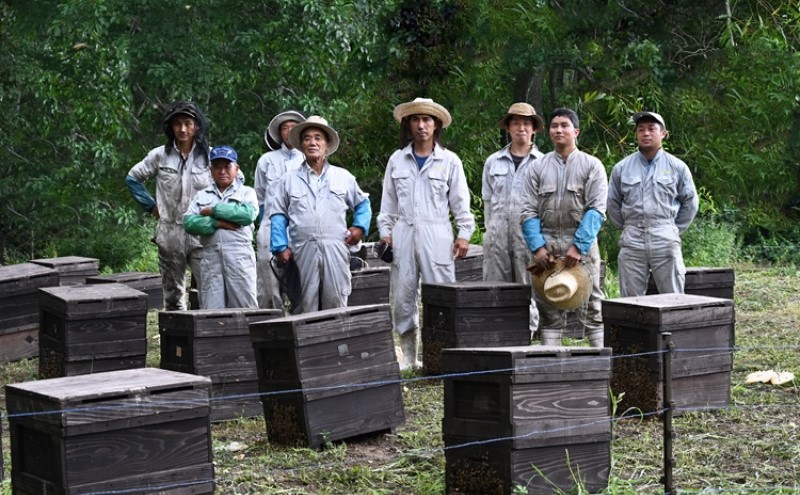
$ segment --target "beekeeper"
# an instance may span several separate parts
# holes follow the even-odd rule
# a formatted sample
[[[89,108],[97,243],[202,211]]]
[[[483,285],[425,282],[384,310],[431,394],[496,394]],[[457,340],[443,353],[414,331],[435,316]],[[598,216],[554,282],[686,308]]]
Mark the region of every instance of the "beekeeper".
[[[299,312],[305,313],[346,306],[351,289],[351,277],[349,265],[350,253],[348,247],[357,245],[368,232],[372,213],[368,195],[360,189],[354,176],[344,169],[330,164],[327,158],[337,150],[340,141],[338,133],[322,117],[312,116],[289,131],[289,141],[294,147],[302,150],[305,160],[299,168],[284,175],[275,186],[275,194],[270,201],[271,231],[271,250],[283,264],[294,258],[299,269],[302,292],[302,303]],[[353,225],[347,228],[346,217],[348,210],[353,210]]]
[[[186,101],[176,101],[164,113],[163,126],[167,141],[165,145],[152,149],[143,160],[132,167],[126,176],[126,184],[134,200],[157,219],[155,242],[158,247],[158,260],[164,298],[164,309],[168,311],[187,309],[184,297],[186,290],[186,271],[189,266],[195,279],[200,284],[203,276],[200,264],[200,244],[198,239],[185,231],[182,224],[183,216],[196,192],[205,189],[211,182],[209,167],[206,119],[196,104]],[[154,176],[156,181],[156,195],[155,200],[143,184]]]
[[[520,223],[520,215],[525,173],[532,162],[544,155],[534,145],[534,135],[543,129],[543,121],[531,104],[520,102],[511,105],[499,123],[499,127],[505,131],[511,140],[509,144],[488,157],[484,165],[482,180],[485,231],[483,239],[483,281],[531,284],[530,273],[527,269],[531,262],[531,253],[524,240]],[[531,336],[536,332],[539,318],[533,292],[531,298],[529,325]]]
[[[553,269],[560,259],[567,270],[580,263],[585,267],[591,279],[592,289],[585,303],[576,309],[576,314],[592,347],[603,347],[603,328],[601,306],[603,295],[600,285],[600,258],[597,235],[605,218],[608,184],[605,170],[599,159],[577,149],[577,139],[580,132],[579,118],[574,111],[566,108],[558,108],[550,114],[549,135],[555,149],[534,162],[527,172],[521,217],[523,234],[533,257],[532,274],[536,276]],[[566,322],[562,310],[536,294],[540,318],[539,329],[543,345],[561,345]]]
[[[691,172],[683,161],[662,149],[662,142],[667,136],[665,121],[659,113],[644,111],[633,115],[639,150],[617,163],[612,170],[608,194],[608,217],[614,225],[622,230],[618,260],[620,294],[624,297],[645,295],[651,272],[659,293],[683,293],[686,273],[681,246],[681,235],[689,226],[697,213],[699,201]]]
[[[273,194],[274,185],[288,171],[296,170],[304,162],[304,155],[288,141],[289,130],[306,119],[297,111],[286,111],[275,116],[270,122],[264,136],[265,142],[268,146],[277,142],[278,148],[263,154],[258,160],[255,173],[254,186],[259,206],[259,217],[260,221],[257,234],[257,269],[258,291],[258,307],[264,309],[283,309],[283,303],[279,288],[279,284],[270,265],[272,254],[270,250],[270,240],[271,222],[269,216],[265,212],[269,207],[269,202]]]
[[[455,281],[454,257],[464,257],[468,249],[468,242],[475,228],[474,218],[470,210],[470,196],[461,160],[457,155],[441,145],[441,131],[453,122],[450,113],[441,105],[430,99],[418,98],[394,107],[394,117],[400,124],[401,148],[394,152],[389,159],[384,177],[382,198],[378,224],[382,241],[392,246],[393,255],[391,281],[394,304],[394,326],[399,336],[402,354],[400,366],[404,369],[421,366],[418,356],[419,338],[419,323],[418,304],[420,279],[425,283],[446,283]],[[452,212],[458,234],[455,240],[450,218]]]

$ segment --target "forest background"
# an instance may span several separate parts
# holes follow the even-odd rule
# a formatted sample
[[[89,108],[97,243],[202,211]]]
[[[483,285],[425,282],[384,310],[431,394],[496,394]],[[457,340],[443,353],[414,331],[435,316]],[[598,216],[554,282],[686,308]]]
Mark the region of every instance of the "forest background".
[[[557,106],[573,107],[581,116],[580,148],[599,157],[608,169],[637,147],[629,115],[644,108],[664,115],[670,132],[664,147],[688,163],[701,195],[701,212],[683,241],[688,265],[722,266],[738,259],[800,263],[800,10],[797,0],[608,0],[495,0],[180,0],[0,0],[0,264],[40,257],[75,255],[99,258],[105,270],[157,270],[152,220],[131,200],[124,183],[126,172],[152,148],[164,143],[162,111],[174,99],[197,101],[210,120],[210,144],[230,144],[239,151],[241,168],[251,185],[257,159],[266,150],[263,135],[268,122],[277,113],[291,108],[324,116],[342,137],[342,144],[330,162],[350,169],[371,197],[377,215],[385,163],[398,144],[398,127],[391,114],[394,105],[423,95],[448,107],[455,121],[444,133],[444,143],[463,159],[472,195],[472,207],[481,226],[480,182],[484,159],[507,142],[496,124],[513,101],[528,101],[545,117]],[[616,231],[608,226],[601,232],[601,248],[612,267],[616,260]],[[541,151],[552,149],[545,131],[535,139]]]

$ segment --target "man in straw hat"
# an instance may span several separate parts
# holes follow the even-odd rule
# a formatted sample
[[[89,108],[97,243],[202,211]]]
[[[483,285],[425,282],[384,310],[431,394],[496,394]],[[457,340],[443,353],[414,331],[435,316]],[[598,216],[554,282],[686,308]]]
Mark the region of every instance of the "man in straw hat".
[[[157,219],[155,242],[158,247],[158,260],[164,298],[164,310],[185,310],[186,271],[189,266],[196,281],[201,282],[200,245],[198,238],[186,232],[182,224],[183,216],[196,192],[203,190],[210,185],[212,180],[209,170],[209,150],[206,136],[208,123],[196,103],[185,101],[175,101],[166,111],[163,120],[163,129],[167,139],[165,145],[152,149],[143,160],[130,169],[125,180],[132,197],[147,211]],[[144,184],[150,178],[155,178],[156,186],[155,199],[147,190]]]
[[[585,267],[592,282],[588,297],[577,309],[576,313],[592,346],[603,347],[603,329],[601,307],[603,295],[600,285],[600,257],[596,238],[605,216],[608,185],[604,167],[598,159],[577,149],[577,139],[580,132],[579,119],[574,110],[559,108],[551,112],[549,134],[555,149],[531,165],[527,172],[521,217],[524,238],[533,256],[532,272],[534,276],[548,276],[560,272],[562,268],[573,269],[580,263]],[[560,278],[549,283],[558,282],[558,287],[545,293],[535,290],[540,317],[540,331],[543,345],[560,345],[566,322],[562,310],[551,296],[564,291],[563,280]]]
[[[535,134],[543,129],[543,122],[531,104],[520,102],[512,104],[505,116],[500,120],[499,125],[511,138],[511,143],[489,156],[484,165],[482,185],[482,196],[484,207],[485,234],[483,240],[483,279],[487,281],[512,282],[531,285],[530,273],[526,270],[531,261],[531,254],[525,243],[519,221],[525,174],[532,162],[543,156],[533,142]],[[538,312],[533,294],[530,309],[530,329],[532,337],[538,326]]]
[[[698,197],[690,170],[684,162],[662,149],[662,140],[667,137],[664,119],[655,112],[644,111],[636,113],[633,117],[639,150],[617,163],[612,170],[608,195],[608,216],[614,225],[623,230],[619,243],[620,249],[618,257],[620,292],[623,297],[645,295],[648,283],[651,272],[659,293],[684,293],[685,274],[680,235],[687,229],[698,211]]]
[[[400,138],[401,148],[393,153],[388,162],[384,177],[381,209],[378,219],[381,241],[393,247],[391,278],[394,301],[394,318],[395,330],[399,335],[402,354],[401,369],[422,366],[418,359],[419,333],[418,299],[420,278],[425,283],[446,283],[455,281],[454,257],[464,257],[468,249],[468,242],[475,228],[474,219],[470,209],[470,197],[462,162],[456,154],[444,148],[440,142],[441,131],[453,121],[449,112],[441,105],[430,99],[418,98],[413,101],[401,104],[394,108],[394,117],[400,124]],[[452,212],[458,233],[455,241],[449,216]]]
[[[305,313],[346,306],[351,287],[348,246],[355,246],[367,234],[372,214],[368,195],[360,189],[354,176],[344,169],[330,164],[327,158],[336,151],[339,145],[339,134],[322,117],[312,116],[290,129],[288,140],[294,147],[302,150],[305,160],[299,168],[285,174],[276,185],[270,202],[271,230],[271,251],[284,264],[294,257],[299,270],[302,295],[301,309],[293,311]],[[348,210],[353,210],[353,225],[347,228],[346,217]]]
[[[278,282],[270,266],[271,253],[269,244],[270,240],[271,223],[269,217],[265,212],[273,195],[273,187],[285,173],[299,168],[304,159],[302,152],[294,147],[288,140],[290,130],[297,124],[305,120],[303,115],[295,111],[287,111],[277,115],[270,121],[264,137],[268,147],[277,142],[278,148],[264,154],[259,158],[256,169],[254,187],[258,198],[260,223],[257,234],[257,259],[258,307],[264,309],[284,309]]]

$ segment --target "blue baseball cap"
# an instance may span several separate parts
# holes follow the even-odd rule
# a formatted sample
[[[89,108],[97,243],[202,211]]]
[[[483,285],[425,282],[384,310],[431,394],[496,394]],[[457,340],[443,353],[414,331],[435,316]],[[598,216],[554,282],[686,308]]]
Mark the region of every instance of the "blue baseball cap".
[[[209,157],[210,161],[213,161],[217,159],[224,159],[234,163],[238,162],[238,155],[235,149],[230,146],[224,145],[215,146],[211,149]]]

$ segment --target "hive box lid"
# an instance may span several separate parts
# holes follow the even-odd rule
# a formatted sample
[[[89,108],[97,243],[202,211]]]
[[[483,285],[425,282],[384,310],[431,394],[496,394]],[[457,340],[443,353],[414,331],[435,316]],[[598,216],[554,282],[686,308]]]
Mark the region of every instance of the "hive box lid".
[[[465,281],[460,282],[437,284],[422,284],[421,297],[423,304],[438,305],[452,307],[466,307],[470,308],[485,307],[530,306],[531,286],[524,284],[501,282]]]
[[[112,283],[95,285],[48,287],[39,289],[40,308],[53,310],[68,318],[79,316],[89,316],[98,317],[110,314],[119,315],[131,312],[147,314],[147,294],[122,284]]]
[[[86,284],[99,283],[116,283],[129,284],[133,282],[156,280],[160,285],[161,278],[160,274],[155,272],[125,272],[121,273],[117,273],[92,276],[86,278]]]
[[[291,342],[297,345],[308,345],[378,332],[391,330],[391,321],[390,306],[386,304],[369,305],[337,308],[274,319],[250,324],[250,330],[253,343],[266,342]]]
[[[611,369],[612,348],[602,348],[571,346],[556,346],[532,345],[527,346],[492,347],[480,348],[450,348],[442,350],[442,368],[445,373],[458,373],[487,372],[484,374],[512,374],[527,382],[540,380],[545,381],[552,380],[545,375],[555,374],[566,380],[564,374],[587,373],[594,379],[601,378],[607,379]],[[528,375],[525,379],[521,375]],[[570,380],[576,379],[573,375]]]
[[[633,325],[654,326],[666,331],[688,327],[696,327],[699,323],[705,326],[723,323],[730,323],[734,321],[734,309],[733,300],[688,294],[669,293],[612,299],[607,299],[602,302],[602,311],[604,323],[616,323],[626,325]]]
[[[35,293],[39,287],[57,286],[59,282],[59,275],[57,270],[33,263],[22,263],[13,265],[0,266],[0,297],[7,297],[20,294]]]
[[[283,315],[282,311],[278,309],[264,309],[230,308],[228,309],[211,309],[172,311],[159,311],[158,316],[159,331],[173,333],[177,332],[184,333],[190,333],[198,337],[249,335],[249,324],[274,319]]]
[[[97,269],[99,265],[99,259],[74,256],[66,256],[64,257],[60,257],[30,260],[30,262],[41,265],[54,268],[60,271],[63,270],[68,271]]]

